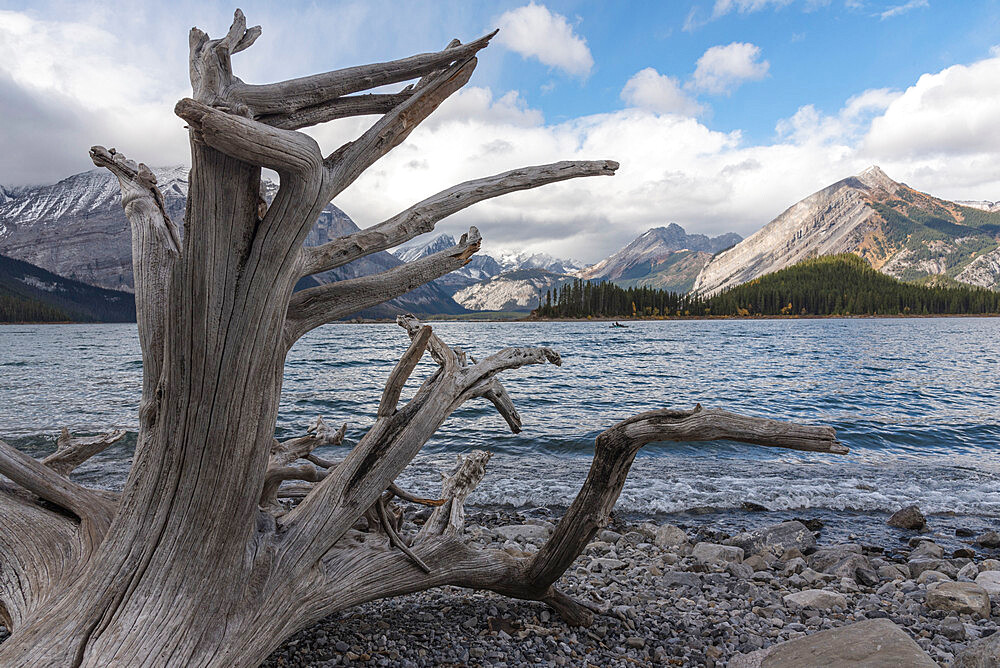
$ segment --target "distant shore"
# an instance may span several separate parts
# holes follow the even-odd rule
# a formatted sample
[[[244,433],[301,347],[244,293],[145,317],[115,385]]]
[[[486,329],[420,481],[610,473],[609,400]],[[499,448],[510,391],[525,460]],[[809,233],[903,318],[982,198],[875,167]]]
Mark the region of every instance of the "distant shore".
[[[460,316],[444,315],[418,316],[430,322],[476,322],[509,323],[568,322],[619,322],[623,323],[707,320],[730,320],[743,321],[766,320],[881,319],[979,318],[1000,318],[1000,313],[966,314],[898,314],[809,315],[705,316],[683,316],[632,318],[597,317],[583,318],[555,318],[486,316],[480,317],[478,313]],[[135,324],[136,323],[105,322],[57,321],[55,322],[0,322],[0,326],[23,325]],[[355,319],[338,321],[342,324],[393,324],[395,320],[385,319]]]

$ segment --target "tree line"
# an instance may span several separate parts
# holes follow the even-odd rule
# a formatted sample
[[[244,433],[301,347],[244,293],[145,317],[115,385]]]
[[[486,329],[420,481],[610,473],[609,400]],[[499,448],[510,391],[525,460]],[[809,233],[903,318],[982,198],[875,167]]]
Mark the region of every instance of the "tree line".
[[[623,288],[609,282],[594,283],[578,279],[546,292],[534,314],[544,318],[572,318],[595,317],[624,318],[696,316],[895,315],[1000,314],[1000,292],[970,286],[954,287],[923,286],[903,282],[874,270],[862,258],[848,254],[810,259],[788,268],[760,277],[707,298],[644,287]]]

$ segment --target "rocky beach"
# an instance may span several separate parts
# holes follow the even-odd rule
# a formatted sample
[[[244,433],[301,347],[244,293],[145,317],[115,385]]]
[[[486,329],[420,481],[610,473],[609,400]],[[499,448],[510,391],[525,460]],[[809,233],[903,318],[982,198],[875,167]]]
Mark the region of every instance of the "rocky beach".
[[[407,666],[474,665],[639,666],[644,665],[757,667],[772,668],[868,661],[881,665],[985,667],[984,656],[997,656],[1000,590],[1000,534],[939,526],[934,516],[926,518],[914,507],[890,517],[882,543],[830,541],[825,535],[845,535],[817,519],[789,520],[731,534],[696,520],[674,524],[613,519],[560,581],[564,590],[592,605],[599,614],[590,628],[570,628],[543,605],[450,587],[368,604],[331,617],[292,637],[269,658],[265,666]],[[544,542],[559,518],[543,508],[523,513],[470,507],[466,535],[478,547],[532,553]],[[419,513],[403,527],[414,532],[423,518]]]

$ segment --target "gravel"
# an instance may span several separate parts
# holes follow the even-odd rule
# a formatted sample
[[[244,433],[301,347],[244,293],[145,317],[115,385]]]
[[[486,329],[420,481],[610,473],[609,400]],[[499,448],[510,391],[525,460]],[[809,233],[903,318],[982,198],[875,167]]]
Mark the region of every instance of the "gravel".
[[[615,525],[600,533],[558,584],[569,593],[602,609],[591,629],[570,628],[542,604],[449,587],[393,599],[373,602],[330,617],[292,637],[269,657],[264,666],[519,666],[527,664],[566,666],[628,666],[658,664],[676,666],[725,666],[732,657],[821,630],[847,625],[864,619],[887,618],[902,626],[938,664],[947,665],[969,642],[996,633],[1000,600],[993,600],[993,615],[985,618],[927,607],[927,589],[935,586],[934,578],[916,579],[935,550],[919,540],[912,578],[907,560],[913,547],[831,546],[817,533],[819,553],[815,558],[796,549],[777,554],[767,548],[742,560],[733,551],[719,550],[716,560],[696,559],[691,555],[697,542],[724,541],[729,535],[701,527],[681,527],[688,540],[678,545],[657,547],[657,535],[676,534],[671,528],[638,522]],[[538,546],[532,538],[546,535],[541,529],[514,530],[517,525],[552,528],[544,517],[470,508],[466,533],[477,546],[534,551]],[[1000,570],[1000,561],[947,557],[935,560],[935,570],[948,579],[974,580],[976,571]],[[787,595],[810,590],[826,590],[825,610],[786,603]],[[843,552],[843,559],[829,559],[829,555]]]

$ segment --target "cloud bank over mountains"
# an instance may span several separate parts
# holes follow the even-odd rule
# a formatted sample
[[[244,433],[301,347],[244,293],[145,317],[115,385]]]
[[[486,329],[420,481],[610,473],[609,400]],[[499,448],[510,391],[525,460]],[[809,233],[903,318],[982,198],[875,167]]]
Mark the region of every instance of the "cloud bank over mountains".
[[[723,131],[710,127],[711,104],[725,104],[727,92],[769,76],[769,55],[748,41],[711,46],[690,68],[686,80],[658,72],[655,62],[618,81],[621,109],[570,118],[548,118],[517,90],[495,90],[474,80],[334,202],[362,226],[375,223],[454,183],[526,165],[569,159],[615,159],[622,164],[617,176],[566,182],[481,203],[438,225],[439,231],[458,235],[471,224],[479,225],[487,247],[545,252],[592,262],[651,227],[677,222],[693,233],[747,235],[794,202],[833,181],[875,163],[910,186],[951,199],[1000,199],[1000,125],[1000,50],[980,60],[928,72],[902,90],[860,90],[832,114],[804,102],[793,115],[777,121],[772,139],[751,144],[739,130]],[[0,185],[47,182],[90,168],[86,150],[95,142],[114,147],[153,165],[186,164],[188,149],[182,122],[171,113],[176,100],[188,94],[184,39],[165,50],[163,39],[143,40],[142,30],[111,31],[84,17],[51,19],[10,11],[0,13],[0,139],[6,149],[0,159]],[[573,85],[600,69],[577,21],[533,2],[500,15],[500,41],[481,55],[481,70],[503,49],[540,61]],[[296,67],[297,50],[280,64],[275,56],[297,38],[290,25],[303,20],[251,15],[272,39],[237,57],[234,67],[252,81],[268,80],[279,65],[294,70],[285,76],[311,73],[316,67]],[[356,137],[375,120],[370,117],[344,120],[310,131],[327,152]],[[725,13],[751,12],[768,2],[718,0],[716,10]],[[193,21],[182,17],[154,30],[183,32]],[[426,41],[404,46],[415,53],[444,46]],[[333,66],[362,63],[348,48]],[[229,21],[221,12],[218,24],[200,24],[214,35]]]

